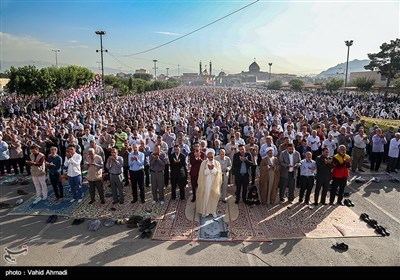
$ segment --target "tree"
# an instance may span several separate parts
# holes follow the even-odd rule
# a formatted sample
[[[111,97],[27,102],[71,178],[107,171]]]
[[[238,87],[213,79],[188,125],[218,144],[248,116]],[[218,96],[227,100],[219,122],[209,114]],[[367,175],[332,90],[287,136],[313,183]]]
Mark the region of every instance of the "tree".
[[[375,80],[370,78],[364,77],[356,77],[356,78],[352,80],[352,84],[358,88],[359,90],[364,91],[370,91],[375,82]]]
[[[337,90],[341,87],[342,87],[344,83],[343,79],[335,78],[334,78],[327,82],[325,86],[327,90],[329,90],[332,94],[332,92]]]
[[[128,89],[131,90],[133,89],[133,81],[132,77],[130,77],[128,83]]]
[[[133,78],[138,79],[147,80],[145,81],[150,81],[152,77],[152,75],[147,73],[134,73],[133,76]]]
[[[42,97],[44,99],[48,98],[53,93],[56,85],[55,83],[56,79],[51,75],[49,69],[47,68],[43,68],[39,70],[39,71],[36,82],[36,91],[35,93]]]
[[[293,79],[289,81],[289,85],[290,84],[292,89],[296,91],[301,91],[302,87],[303,89],[304,83],[302,80],[298,79]]]
[[[391,80],[396,78],[400,73],[400,39],[398,38],[389,42],[391,43],[383,43],[380,47],[381,51],[377,53],[369,53],[368,56],[371,61],[368,65],[364,66],[364,68],[373,71],[379,68],[378,73],[387,78],[387,82],[386,86],[389,87]]]
[[[282,86],[282,81],[278,80],[276,80],[272,81],[272,82],[268,84],[267,88],[273,90],[279,90]]]

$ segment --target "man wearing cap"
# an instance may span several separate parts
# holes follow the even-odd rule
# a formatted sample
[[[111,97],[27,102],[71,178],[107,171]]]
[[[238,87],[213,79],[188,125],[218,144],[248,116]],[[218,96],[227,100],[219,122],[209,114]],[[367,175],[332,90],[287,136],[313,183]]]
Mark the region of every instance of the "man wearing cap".
[[[214,149],[207,149],[206,152],[207,159],[202,162],[199,170],[198,187],[196,195],[197,198],[196,203],[196,212],[200,214],[205,217],[211,213],[215,219],[217,217],[216,212],[217,207],[220,196],[220,188],[222,181],[222,172],[221,167],[219,162],[214,159],[215,153]]]

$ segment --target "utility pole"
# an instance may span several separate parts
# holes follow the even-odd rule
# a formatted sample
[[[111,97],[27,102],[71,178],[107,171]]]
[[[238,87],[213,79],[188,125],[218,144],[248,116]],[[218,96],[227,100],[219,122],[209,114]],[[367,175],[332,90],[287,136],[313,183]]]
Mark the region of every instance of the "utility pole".
[[[346,67],[345,78],[344,90],[346,91],[347,84],[348,70],[349,54],[350,46],[352,46],[353,42],[353,40],[347,40],[346,39],[345,44],[348,48],[347,55]]]
[[[103,50],[102,37],[102,36],[106,34],[106,32],[104,31],[95,31],[95,35],[96,34],[100,36],[100,46],[101,46],[100,50],[96,50],[96,52],[101,52],[101,62],[102,80],[102,90],[103,100],[105,100],[105,93],[104,76],[104,67],[103,56],[103,52],[108,52],[108,50]]]
[[[54,49],[51,51],[55,52],[55,59],[56,63],[55,66],[58,67],[58,58],[57,54],[61,51],[58,49]]]
[[[154,81],[158,80],[157,79],[156,72],[157,74],[157,68],[156,63],[157,65],[157,60],[155,59],[153,60],[154,64],[154,69],[153,67],[154,71]]]
[[[270,86],[271,75],[271,71],[272,63],[268,63],[269,67],[269,84]]]
[[[166,68],[166,72],[167,70],[166,75],[168,78],[169,74],[169,68]]]

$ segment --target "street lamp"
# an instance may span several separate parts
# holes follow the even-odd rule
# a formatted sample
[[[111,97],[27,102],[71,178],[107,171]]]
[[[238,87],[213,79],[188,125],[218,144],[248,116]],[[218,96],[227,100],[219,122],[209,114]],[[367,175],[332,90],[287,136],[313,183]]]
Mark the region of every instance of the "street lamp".
[[[269,67],[269,85],[270,83],[271,75],[271,71],[272,63],[268,63]]]
[[[347,40],[346,39],[345,44],[348,48],[347,55],[346,67],[345,76],[345,82],[344,87],[346,92],[347,83],[348,71],[349,54],[350,46],[352,46],[353,42],[353,40]]]
[[[156,82],[157,78],[156,74],[157,70],[156,72],[157,68],[157,65],[156,67],[157,60],[153,60],[154,64],[154,79]]]
[[[58,67],[58,60],[57,53],[61,51],[58,49],[54,49],[51,51],[55,52],[55,55],[56,67]]]
[[[102,36],[106,34],[106,32],[104,31],[95,31],[95,35],[96,34],[100,36],[100,44],[101,48],[100,50],[96,50],[96,52],[101,52],[101,62],[102,80],[102,90],[103,100],[105,100],[104,82],[104,71],[103,56],[103,52],[108,52],[108,50],[103,50],[102,37]]]

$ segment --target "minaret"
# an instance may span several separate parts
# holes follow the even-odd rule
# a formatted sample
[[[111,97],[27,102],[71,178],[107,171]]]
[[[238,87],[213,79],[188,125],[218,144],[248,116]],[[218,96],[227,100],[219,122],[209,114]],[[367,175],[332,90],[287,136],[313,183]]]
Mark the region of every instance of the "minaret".
[[[212,63],[210,60],[209,67],[209,74],[211,77],[212,73]]]
[[[200,60],[199,65],[199,74],[201,77],[202,73],[202,64]]]

